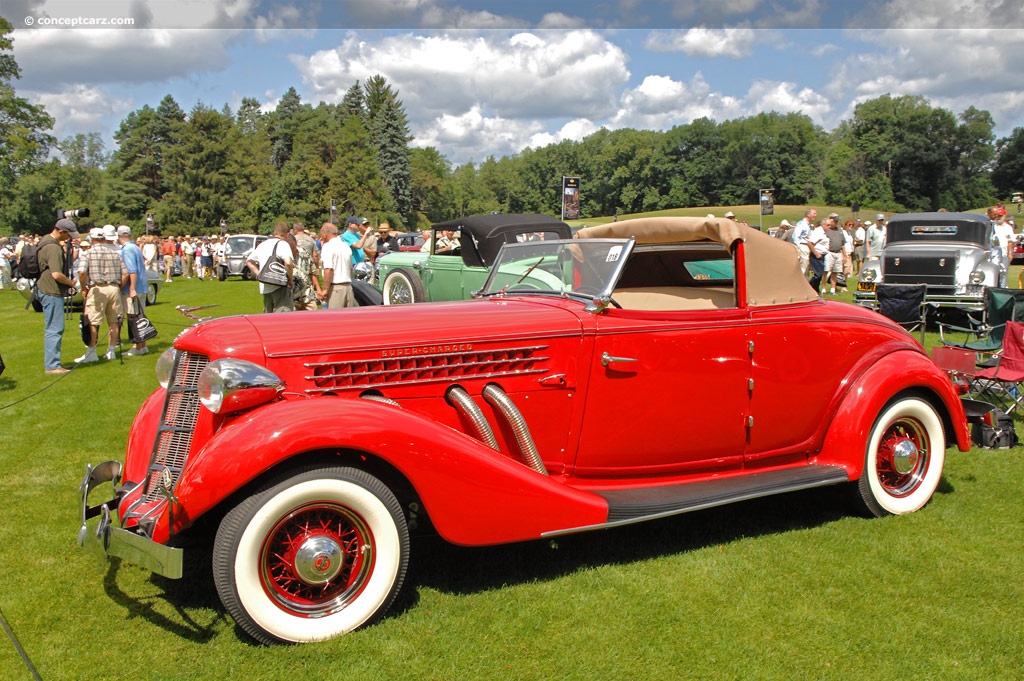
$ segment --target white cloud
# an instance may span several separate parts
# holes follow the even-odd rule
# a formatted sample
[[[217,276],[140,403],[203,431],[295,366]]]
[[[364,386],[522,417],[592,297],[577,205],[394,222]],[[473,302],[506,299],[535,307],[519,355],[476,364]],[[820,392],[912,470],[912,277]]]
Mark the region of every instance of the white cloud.
[[[911,30],[876,31],[862,36],[873,45],[866,51],[853,54],[838,62],[831,75],[826,93],[831,101],[851,102],[847,110],[835,112],[842,117],[850,116],[856,103],[876,98],[884,94],[925,96],[933,106],[945,107],[957,115],[970,106],[990,111],[1001,134],[1008,134],[1013,127],[1024,125],[1021,102],[1024,89],[1024,72],[1019,67],[1018,55],[1024,50],[1024,37],[1016,31],[1003,29],[975,30],[969,32],[946,30]]]
[[[826,96],[807,87],[802,87],[790,82],[755,81],[748,91],[746,98],[751,113],[774,111],[781,113],[801,113],[806,115],[819,125],[824,125],[829,122],[832,111],[832,105]]]
[[[575,119],[565,124],[556,133],[546,132],[537,133],[531,136],[526,146],[536,148],[559,143],[566,140],[579,141],[599,130],[600,126],[587,119]]]
[[[638,87],[624,92],[621,99],[621,108],[612,119],[611,127],[619,128],[626,127],[641,129],[664,130],[674,126],[688,123],[698,118],[705,117],[720,121],[747,114],[746,108],[741,100],[713,91],[699,71],[688,84],[663,76],[647,76]]]
[[[719,17],[727,17],[751,13],[762,4],[762,0],[718,0],[714,3],[710,3],[700,0],[676,0],[670,4],[673,17],[684,20],[698,16],[702,18]]]
[[[988,27],[1008,26],[1018,28],[1024,23],[1024,4],[1014,0],[985,0],[981,2],[960,0],[930,0],[926,4],[916,0],[887,0],[872,3],[850,22],[851,26],[872,27],[882,26],[915,29],[960,29],[967,28],[983,30]]]
[[[43,105],[48,113],[55,118],[55,127],[51,132],[59,140],[77,133],[101,132],[112,135],[117,129],[109,129],[110,121],[120,121],[132,108],[133,100],[114,97],[101,88],[77,85],[59,93],[38,93],[26,92],[27,97]]]
[[[134,83],[159,82],[173,78],[182,78],[226,68],[231,60],[223,44],[233,33],[228,31],[142,29],[138,30],[93,29],[89,30],[51,30],[17,31],[15,38],[16,57],[23,72],[22,84],[27,88],[42,91],[55,91],[65,84]]]
[[[539,29],[557,29],[586,28],[587,21],[579,17],[574,17],[558,12],[553,12],[544,15],[538,25]]]
[[[291,58],[314,99],[338,102],[352,84],[380,73],[402,98],[417,144],[440,144],[440,140],[466,144],[466,149],[510,149],[517,152],[536,133],[543,131],[542,119],[598,119],[614,114],[621,87],[629,80],[626,55],[619,47],[593,31],[538,31],[509,34],[502,32],[452,32],[435,35],[396,35],[369,44],[350,34],[336,49]],[[520,139],[518,148],[507,146]]]
[[[733,28],[725,29],[692,28],[688,30],[678,31],[655,31],[649,34],[645,47],[653,51],[682,51],[691,56],[743,58],[750,55],[757,41],[767,37],[764,33],[748,29]]]
[[[432,146],[438,149],[444,149],[444,153],[456,163],[468,161],[480,162],[490,155],[497,157],[513,154],[522,150],[535,135],[543,134],[543,123],[535,120],[518,121],[504,119],[499,116],[486,116],[479,106],[474,105],[470,110],[458,115],[443,114],[421,127],[412,144],[419,147]]]

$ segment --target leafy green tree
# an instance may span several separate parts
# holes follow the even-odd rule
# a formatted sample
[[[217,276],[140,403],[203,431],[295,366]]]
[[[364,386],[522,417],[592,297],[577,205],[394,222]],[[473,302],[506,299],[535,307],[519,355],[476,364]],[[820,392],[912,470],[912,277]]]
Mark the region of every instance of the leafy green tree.
[[[1010,136],[1000,139],[996,146],[996,156],[994,166],[991,175],[991,180],[999,197],[1007,199],[1015,192],[1024,191],[1024,127],[1018,127],[1013,130]]]
[[[260,225],[270,225],[276,217],[282,214],[283,204],[274,193],[276,172],[271,160],[273,150],[268,130],[270,118],[262,113],[258,100],[245,96],[240,104],[235,121],[237,133],[232,150],[233,165],[236,169],[236,185],[230,201],[230,210],[226,219],[228,230],[234,232],[258,232]]]
[[[112,192],[108,198],[110,210],[119,211],[136,202],[122,200],[121,193],[135,197],[142,193],[149,203],[155,204],[162,195],[160,188],[162,151],[158,147],[154,132],[155,111],[145,104],[141,109],[130,112],[122,121],[114,137],[119,147],[113,153],[110,169]],[[141,214],[127,214],[128,219],[141,219],[146,214],[144,205]]]
[[[361,119],[365,120],[366,111],[363,92],[358,80],[345,93],[338,113],[343,118],[349,116],[355,116]]]
[[[0,233],[33,233],[42,234],[50,231],[55,223],[56,209],[68,207],[60,203],[63,186],[61,179],[61,164],[56,158],[20,174],[16,178],[14,186],[10,188],[10,199],[5,204],[0,218],[3,222]],[[81,225],[90,225],[88,221],[76,221]]]
[[[442,221],[450,217],[445,211],[444,199],[446,187],[452,172],[450,162],[432,146],[426,148],[410,150],[411,185],[411,211],[416,217],[416,223],[407,226],[411,228],[418,228],[421,222],[433,223]]]
[[[664,158],[667,169],[667,204],[675,206],[704,206],[717,204],[720,188],[724,179],[724,168],[722,159],[726,143],[724,132],[716,122],[703,116],[684,126],[677,126],[664,134],[660,158]]]
[[[364,94],[367,122],[372,144],[375,148],[379,173],[398,213],[408,215],[412,204],[411,183],[411,171],[408,145],[410,138],[407,116],[396,92],[382,76],[377,75],[368,79],[364,85]]]
[[[26,99],[16,96],[13,81],[20,79],[20,69],[13,54],[12,25],[0,16],[0,232],[11,232],[23,230],[30,225],[34,229],[42,229],[35,226],[35,211],[28,208],[32,201],[19,197],[18,178],[46,167],[46,158],[55,140],[47,131],[52,129],[54,121],[42,106],[30,104]],[[57,197],[47,194],[47,200],[55,211]],[[52,224],[53,211],[46,222]]]
[[[293,141],[298,124],[297,115],[303,107],[301,100],[294,87],[290,87],[282,97],[274,111],[271,138],[273,145],[272,160],[275,167],[279,169],[291,158]]]
[[[870,180],[890,185],[894,204],[886,207],[896,210],[936,210],[941,206],[943,191],[956,181],[953,148],[957,126],[953,113],[943,109],[934,109],[922,96],[884,96],[857,105],[851,125],[854,148],[864,156]]]
[[[65,206],[72,207],[85,206],[98,207],[104,190],[105,180],[104,169],[109,159],[101,134],[93,132],[87,134],[81,133],[65,138],[58,147],[63,159],[61,178],[63,186],[62,199]]]
[[[230,214],[237,180],[233,150],[238,133],[231,118],[200,103],[192,110],[185,125],[180,131],[180,142],[166,150],[166,180],[170,189],[161,203],[159,221],[164,230],[179,233],[210,233],[218,230],[220,222]]]

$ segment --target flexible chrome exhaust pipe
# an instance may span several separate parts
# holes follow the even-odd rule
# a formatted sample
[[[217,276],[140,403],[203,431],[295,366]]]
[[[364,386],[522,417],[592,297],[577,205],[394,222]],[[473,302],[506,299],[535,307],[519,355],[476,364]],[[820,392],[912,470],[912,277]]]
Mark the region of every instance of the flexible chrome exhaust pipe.
[[[373,394],[364,394],[359,396],[364,399],[381,403],[396,407],[402,406],[396,401],[392,399],[385,397],[381,395]]]
[[[468,419],[473,430],[473,435],[479,440],[496,450],[500,451],[498,443],[491,427],[479,406],[475,403],[466,390],[458,386],[453,385],[447,391],[445,396],[447,401]]]
[[[501,388],[494,384],[489,384],[484,389],[482,393],[485,400],[494,407],[506,420],[512,430],[522,455],[530,468],[543,475],[549,475],[530,434],[525,420],[513,402]]]

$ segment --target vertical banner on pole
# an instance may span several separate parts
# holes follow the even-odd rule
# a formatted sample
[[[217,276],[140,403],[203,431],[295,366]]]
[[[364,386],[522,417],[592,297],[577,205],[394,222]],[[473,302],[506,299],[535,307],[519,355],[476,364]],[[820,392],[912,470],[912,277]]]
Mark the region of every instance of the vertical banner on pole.
[[[580,178],[563,176],[562,191],[562,220],[572,220],[579,219],[580,215],[580,197],[579,193],[580,185]]]

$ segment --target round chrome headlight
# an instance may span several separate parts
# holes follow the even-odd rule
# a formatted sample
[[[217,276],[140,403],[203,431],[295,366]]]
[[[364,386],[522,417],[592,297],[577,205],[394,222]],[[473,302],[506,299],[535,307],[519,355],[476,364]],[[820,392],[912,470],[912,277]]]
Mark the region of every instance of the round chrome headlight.
[[[877,271],[875,270],[870,269],[863,271],[862,276],[865,282],[874,282],[877,277]]]
[[[156,363],[155,369],[158,381],[162,387],[166,389],[169,385],[177,353],[177,351],[172,347],[161,354]]]
[[[253,407],[274,399],[284,388],[284,382],[277,376],[266,368],[248,361],[229,358],[224,358],[209,363],[199,376],[197,388],[201,403],[213,413],[230,413]]]
[[[971,272],[969,276],[969,283],[974,285],[983,284],[985,280],[985,273],[977,270]]]

